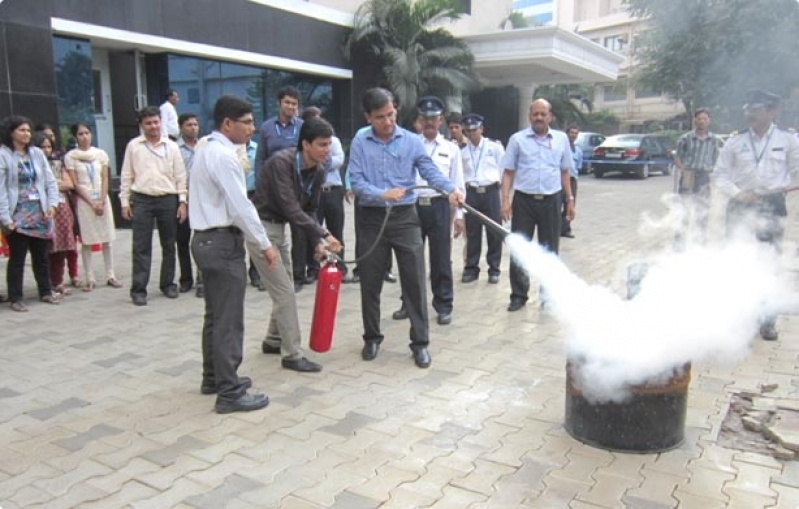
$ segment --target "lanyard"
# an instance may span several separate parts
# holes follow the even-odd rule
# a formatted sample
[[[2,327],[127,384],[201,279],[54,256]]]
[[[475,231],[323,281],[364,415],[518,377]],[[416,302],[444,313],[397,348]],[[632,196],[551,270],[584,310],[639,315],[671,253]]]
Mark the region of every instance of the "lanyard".
[[[768,147],[773,130],[771,128],[766,138],[765,143],[761,152],[758,155],[755,148],[754,138],[752,130],[749,131],[750,144],[754,155],[756,160],[756,168],[759,168],[759,164],[765,154]]]
[[[428,154],[431,159],[432,159],[434,154],[436,153],[438,146],[438,142],[439,141],[435,140],[431,149]]]
[[[279,137],[284,138],[283,133],[286,132],[287,127],[283,130],[280,129],[278,120],[275,120],[275,129]],[[286,139],[292,139],[296,137],[296,134],[297,128],[296,124],[291,124],[292,126],[292,131],[291,136]]]
[[[96,190],[95,177],[95,170],[93,161],[84,161],[83,164],[86,171],[93,190]]]
[[[162,157],[162,156],[157,153],[150,145],[149,142],[145,141],[144,143],[147,150],[157,157]],[[163,150],[163,158],[166,160],[168,155],[166,142],[162,144]]]
[[[311,197],[313,185],[315,180],[315,174],[311,173],[310,177],[307,183],[302,175],[300,157],[302,152],[297,151],[295,160],[296,164],[295,165],[298,177],[298,181],[302,190],[306,196]]]
[[[30,179],[31,185],[34,185],[36,180],[36,175],[32,160],[28,159],[27,161],[20,160],[18,164],[18,169],[20,173],[24,175]]]
[[[483,151],[485,147],[485,143],[481,141],[479,153],[476,163],[474,157],[474,145],[470,145],[470,158],[472,163],[473,177],[477,179],[480,163],[483,155]]]

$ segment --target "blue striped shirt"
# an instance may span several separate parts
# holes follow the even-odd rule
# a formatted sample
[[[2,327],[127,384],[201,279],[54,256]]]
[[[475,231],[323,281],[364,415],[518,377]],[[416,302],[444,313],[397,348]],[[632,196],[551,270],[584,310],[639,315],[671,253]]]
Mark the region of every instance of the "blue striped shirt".
[[[431,185],[452,192],[455,188],[454,184],[441,172],[427,153],[419,137],[401,127],[397,126],[389,140],[385,143],[377,137],[372,128],[360,129],[352,141],[350,151],[350,161],[348,167],[352,187],[362,206],[386,206],[387,202],[383,201],[382,194],[389,189],[398,188],[406,189],[415,186],[417,173]],[[410,205],[416,202],[416,192],[409,192],[394,204],[401,205]]]

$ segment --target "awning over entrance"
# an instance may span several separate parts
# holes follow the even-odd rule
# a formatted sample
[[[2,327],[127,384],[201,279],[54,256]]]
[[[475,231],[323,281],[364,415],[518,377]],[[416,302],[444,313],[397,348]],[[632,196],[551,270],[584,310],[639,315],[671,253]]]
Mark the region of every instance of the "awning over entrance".
[[[498,86],[509,85],[524,86],[531,83],[544,84],[585,83],[615,81],[618,75],[619,67],[625,58],[594,43],[584,37],[557,27],[535,27],[468,36],[464,37],[475,57],[475,68],[486,86]]]

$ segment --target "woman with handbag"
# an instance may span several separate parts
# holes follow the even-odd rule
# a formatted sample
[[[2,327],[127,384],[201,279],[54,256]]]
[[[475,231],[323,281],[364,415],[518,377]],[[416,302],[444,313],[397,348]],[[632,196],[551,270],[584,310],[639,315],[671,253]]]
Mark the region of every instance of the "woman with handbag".
[[[50,281],[48,252],[52,229],[52,220],[58,204],[58,187],[43,151],[31,145],[31,121],[24,117],[13,115],[3,119],[0,153],[0,225],[7,240],[10,253],[7,269],[7,282],[12,311],[24,312],[28,310],[23,301],[23,278],[27,253],[31,252],[34,274],[37,284],[40,301],[56,305],[60,302],[59,295],[53,293]]]
[[[110,200],[108,196],[109,176],[109,158],[105,151],[91,145],[92,135],[89,126],[84,123],[76,123],[71,128],[71,132],[77,143],[77,147],[66,154],[64,164],[74,184],[74,191],[78,196],[77,215],[80,226],[82,247],[81,251],[86,279],[83,290],[89,292],[96,288],[92,264],[92,245],[101,244],[106,273],[106,284],[114,288],[122,288],[122,284],[114,275],[112,243],[115,238],[114,220]]]

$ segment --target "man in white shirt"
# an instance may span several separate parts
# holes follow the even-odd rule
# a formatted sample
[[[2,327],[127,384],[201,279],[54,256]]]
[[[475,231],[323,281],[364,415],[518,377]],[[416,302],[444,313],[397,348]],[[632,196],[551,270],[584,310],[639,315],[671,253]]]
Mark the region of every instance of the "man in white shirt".
[[[770,243],[779,251],[784,232],[784,222],[787,215],[785,192],[791,185],[793,176],[799,173],[799,140],[774,124],[780,99],[776,94],[760,91],[752,91],[747,96],[744,112],[750,129],[729,139],[720,153],[713,172],[716,184],[720,190],[730,196],[726,217],[727,235],[754,234],[758,241]],[[776,316],[764,318],[760,328],[761,337],[766,340],[775,340],[779,337],[775,326]]]
[[[217,394],[215,408],[218,413],[256,410],[268,406],[268,398],[263,394],[250,395],[245,392],[251,385],[251,380],[236,374],[242,359],[244,328],[244,298],[247,285],[245,240],[259,247],[260,252],[250,254],[262,256],[270,270],[276,266],[278,256],[267,237],[254,206],[247,197],[244,172],[234,145],[246,143],[255,129],[251,105],[238,97],[226,95],[219,98],[214,108],[215,129],[202,150],[198,151],[193,162],[189,209],[195,233],[192,242],[192,252],[203,275],[205,290],[205,310],[202,341],[203,355],[203,378],[201,389],[202,394]]]
[[[168,137],[173,141],[177,141],[180,134],[178,119],[178,115],[175,106],[179,100],[178,92],[170,88],[165,97],[165,102],[160,106],[161,126],[161,134]]]
[[[500,204],[500,184],[503,170],[501,162],[504,152],[502,145],[483,136],[484,128],[483,124],[484,118],[480,115],[473,113],[463,116],[463,131],[468,142],[461,152],[466,186],[466,203],[496,222],[501,223]],[[483,224],[478,220],[467,214],[465,224],[467,240],[466,260],[462,280],[463,284],[477,280],[480,272],[479,263],[482,246]],[[492,234],[486,228],[487,246],[486,261],[488,265],[488,283],[497,284],[499,280],[502,251],[502,239]]]

